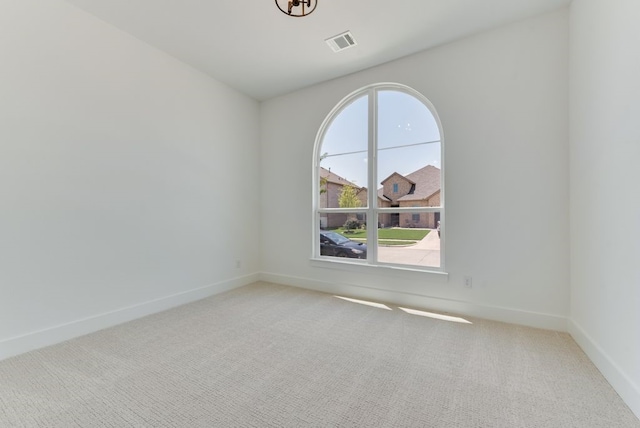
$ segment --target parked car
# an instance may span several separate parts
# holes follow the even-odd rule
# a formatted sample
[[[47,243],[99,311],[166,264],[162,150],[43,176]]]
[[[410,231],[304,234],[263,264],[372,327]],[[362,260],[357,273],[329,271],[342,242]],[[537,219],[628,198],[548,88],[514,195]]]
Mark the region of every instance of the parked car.
[[[364,243],[353,241],[333,231],[320,231],[320,254],[326,256],[341,257],[366,259],[367,247]]]

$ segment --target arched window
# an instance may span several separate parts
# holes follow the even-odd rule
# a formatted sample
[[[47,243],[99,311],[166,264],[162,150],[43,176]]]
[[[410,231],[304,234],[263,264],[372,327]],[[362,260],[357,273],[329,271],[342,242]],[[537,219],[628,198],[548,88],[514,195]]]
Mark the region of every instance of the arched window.
[[[379,265],[383,264],[431,270],[444,270],[444,212],[443,145],[441,125],[433,106],[423,95],[404,85],[385,83],[365,87],[347,96],[331,111],[318,132],[314,154],[314,258],[327,260]]]

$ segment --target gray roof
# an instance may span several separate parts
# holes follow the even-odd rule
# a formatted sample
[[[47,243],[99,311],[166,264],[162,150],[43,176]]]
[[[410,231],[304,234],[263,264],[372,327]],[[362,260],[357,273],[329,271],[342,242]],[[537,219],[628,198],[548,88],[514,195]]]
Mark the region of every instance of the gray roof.
[[[355,184],[336,174],[320,166],[320,177],[325,179],[329,182],[341,185],[348,185],[353,187],[357,189],[361,188]]]
[[[390,179],[394,176],[396,176],[396,175],[408,181],[412,184],[416,184],[413,180],[409,179],[409,175],[405,176],[402,175],[396,172],[395,172],[385,179],[381,181],[381,184],[385,185],[384,184],[385,182]]]
[[[392,201],[392,200],[383,194],[383,188],[379,188],[377,194],[378,192],[378,198],[388,201]]]
[[[414,192],[398,199],[398,201],[403,201],[422,200],[430,197],[439,191],[441,187],[441,170],[433,165],[428,165],[410,174],[406,175],[406,178],[416,183]]]

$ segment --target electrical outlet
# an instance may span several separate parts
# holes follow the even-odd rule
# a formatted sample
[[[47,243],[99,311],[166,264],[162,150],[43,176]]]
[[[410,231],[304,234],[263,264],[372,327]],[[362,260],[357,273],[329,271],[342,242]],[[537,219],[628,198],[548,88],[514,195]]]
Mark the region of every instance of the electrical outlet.
[[[237,259],[236,262],[236,269],[240,269],[241,267],[241,260]]]
[[[464,286],[467,288],[472,288],[472,277],[470,276],[465,276],[464,279]]]

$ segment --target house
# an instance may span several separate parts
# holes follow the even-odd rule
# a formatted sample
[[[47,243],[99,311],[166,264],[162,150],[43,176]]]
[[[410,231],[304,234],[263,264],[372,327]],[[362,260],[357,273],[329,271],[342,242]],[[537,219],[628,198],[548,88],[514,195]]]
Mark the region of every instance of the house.
[[[441,174],[440,169],[432,165],[428,165],[405,176],[395,172],[380,183],[384,186],[377,191],[381,207],[398,207],[403,208],[440,206]],[[397,214],[381,214],[380,219],[381,226],[386,225],[394,227],[428,228],[435,229],[440,219],[440,213],[401,213]]]
[[[428,165],[405,176],[395,172],[381,182],[382,187],[377,190],[379,207],[428,207],[440,205],[440,169],[432,165]],[[367,188],[358,186],[335,173],[320,167],[321,192],[319,206],[323,208],[339,208],[339,198],[345,186],[350,186],[355,190],[362,207],[367,207]],[[436,228],[440,217],[440,213],[399,213],[397,214],[381,214],[378,222],[380,227]],[[326,214],[321,217],[321,227],[334,228],[342,226],[347,220],[347,214]]]
[[[345,186],[350,186],[355,190],[359,197],[362,206],[366,206],[366,188],[362,188],[333,172],[327,169],[321,167],[319,172],[320,178],[320,189],[319,206],[325,208],[339,208],[339,199]],[[320,217],[321,225],[322,228],[337,228],[343,226],[347,219],[347,214],[337,213],[333,214],[326,214]]]
[[[394,2],[322,2],[310,18],[291,18],[274,9],[273,2],[187,2],[195,11],[181,2],[107,2],[100,0],[5,0],[0,3],[2,77],[0,93],[0,359],[39,348],[259,280],[301,286],[357,298],[398,303],[550,329],[570,334],[629,406],[640,416],[640,264],[640,198],[636,198],[640,174],[640,49],[640,3],[636,0],[538,0],[479,2],[416,2],[403,10]],[[312,203],[314,143],[325,118],[349,93],[379,82],[396,82],[413,88],[432,103],[443,127],[446,210],[444,215],[446,272],[437,274],[342,264],[338,270],[310,260],[315,223]],[[351,21],[359,44],[335,55],[322,40],[346,29]],[[392,36],[411,22],[431,44],[427,49],[413,41],[393,42]],[[309,67],[305,73],[288,74],[277,84],[263,83],[267,65],[284,74],[292,68],[289,60]],[[382,195],[399,206],[423,203],[406,194],[394,196],[393,188]],[[387,183],[415,187],[420,192],[417,176],[390,176]],[[355,30],[380,16],[387,20],[364,38]],[[363,51],[376,48],[384,52],[383,61],[373,63]],[[239,48],[268,39],[271,48],[260,50]],[[464,276],[473,276],[474,289],[464,288]],[[237,25],[221,28],[213,19]],[[398,13],[381,13],[388,6]],[[323,34],[327,21],[333,30]]]

